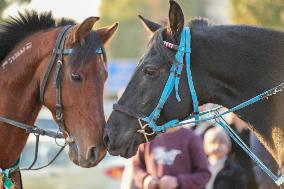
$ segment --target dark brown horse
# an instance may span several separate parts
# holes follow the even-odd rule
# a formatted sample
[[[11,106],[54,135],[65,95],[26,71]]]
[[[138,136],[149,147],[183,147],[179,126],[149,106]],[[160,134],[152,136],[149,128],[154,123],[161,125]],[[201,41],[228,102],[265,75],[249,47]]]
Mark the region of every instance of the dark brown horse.
[[[194,19],[185,24],[183,12],[180,7],[175,1],[171,0],[170,5],[168,26],[164,27],[156,23],[141,17],[143,22],[153,35],[145,53],[141,59],[135,73],[118,103],[117,107],[108,120],[104,140],[108,147],[109,152],[114,155],[121,155],[125,157],[130,157],[135,154],[139,144],[145,141],[144,136],[136,131],[141,130],[137,117],[147,117],[157,105],[170,72],[170,67],[175,58],[176,51],[165,46],[164,41],[179,45],[180,34],[184,26],[189,26],[191,30],[191,65],[192,75],[200,105],[210,102],[231,108],[255,96],[284,82],[284,33],[280,31],[243,25],[210,25],[205,19]],[[244,120],[250,123],[251,128],[258,138],[272,155],[279,165],[284,161],[281,156],[284,150],[284,92],[272,96],[267,100],[262,101],[236,112]],[[183,120],[193,112],[193,105],[188,87],[186,73],[184,65],[179,86],[182,102],[177,102],[173,91],[162,110],[157,124],[160,125],[174,119]]]
[[[98,164],[102,160],[106,153],[106,149],[102,142],[102,137],[104,132],[105,122],[103,107],[103,88],[107,77],[106,62],[106,56],[103,46],[117,29],[117,23],[109,27],[98,29],[93,32],[92,27],[99,18],[97,17],[89,17],[80,24],[71,25],[65,40],[64,48],[72,49],[72,54],[63,56],[61,89],[62,107],[62,114],[64,117],[64,129],[69,138],[73,140],[69,147],[69,158],[76,164],[82,167],[92,167]],[[55,87],[54,83],[55,71],[55,67],[52,68],[45,90],[42,103],[40,99],[40,87],[51,58],[56,39],[62,29],[62,26],[69,22],[63,20],[57,23],[50,13],[39,14],[33,11],[22,14],[20,13],[18,17],[12,17],[0,24],[0,115],[21,122],[33,125],[40,110],[43,105],[47,107],[52,113],[55,119],[56,112],[55,107]],[[0,122],[0,169],[6,169],[14,165],[19,158],[27,140],[28,134],[22,129]],[[21,186],[19,177],[20,173],[16,172],[11,178],[16,180],[16,185]],[[101,49],[101,54],[96,53],[96,49]]]

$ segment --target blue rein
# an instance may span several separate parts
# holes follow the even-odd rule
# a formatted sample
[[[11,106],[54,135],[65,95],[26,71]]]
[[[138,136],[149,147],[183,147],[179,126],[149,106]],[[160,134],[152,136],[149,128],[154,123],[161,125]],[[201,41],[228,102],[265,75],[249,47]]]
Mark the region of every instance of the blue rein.
[[[175,63],[174,61],[170,70],[170,74],[166,83],[163,91],[157,106],[150,115],[141,119],[147,123],[143,127],[139,119],[140,126],[144,129],[148,125],[153,131],[153,133],[158,133],[165,132],[169,128],[175,127],[191,123],[198,123],[201,121],[206,121],[210,120],[215,119],[217,123],[225,129],[231,137],[261,168],[278,186],[282,185],[284,182],[284,176],[278,177],[267,168],[264,164],[249,148],[236,133],[227,123],[222,116],[231,112],[233,112],[243,108],[270,96],[280,91],[284,88],[284,82],[273,88],[230,109],[220,114],[218,111],[220,107],[204,112],[199,113],[198,106],[198,100],[194,86],[192,76],[190,64],[191,62],[191,56],[190,58],[191,48],[190,46],[191,42],[191,35],[189,27],[184,27],[181,33],[180,41],[175,58]],[[162,110],[172,91],[175,90],[177,102],[181,101],[179,94],[179,83],[184,64],[184,56],[185,58],[186,70],[187,74],[188,86],[190,91],[193,104],[193,114],[188,118],[194,118],[194,121],[186,121],[182,123],[177,119],[172,120],[160,126],[156,124],[156,122],[160,116],[161,110]],[[200,115],[205,115],[212,112],[217,112],[214,116],[209,116],[208,118],[200,119],[199,118]],[[145,135],[145,132],[140,132]],[[145,137],[147,141],[147,137],[145,136]]]

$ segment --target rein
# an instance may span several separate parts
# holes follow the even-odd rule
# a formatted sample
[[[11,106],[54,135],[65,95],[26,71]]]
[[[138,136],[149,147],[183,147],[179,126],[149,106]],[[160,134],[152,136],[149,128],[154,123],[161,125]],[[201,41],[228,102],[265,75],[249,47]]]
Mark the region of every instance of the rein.
[[[198,101],[196,93],[193,82],[190,65],[190,57],[191,49],[190,45],[191,41],[190,27],[184,27],[181,36],[179,46],[173,44],[168,42],[164,41],[163,42],[166,47],[177,51],[174,61],[170,70],[170,74],[164,88],[157,106],[156,107],[149,116],[145,116],[141,113],[136,112],[123,105],[119,104],[114,104],[113,109],[119,111],[137,119],[140,127],[142,128],[136,132],[143,134],[146,141],[148,142],[148,136],[161,133],[166,131],[167,129],[188,124],[197,124],[202,121],[214,120],[227,131],[230,136],[261,168],[277,185],[281,187],[284,182],[284,177],[282,176],[279,177],[272,172],[250,149],[242,140],[223,118],[223,116],[227,114],[244,108],[252,104],[268,98],[268,97],[280,92],[284,89],[284,83],[279,84],[279,85],[260,94],[224,112],[220,113],[218,111],[222,106],[203,112],[199,113],[198,106]],[[190,91],[193,104],[193,113],[188,118],[181,122],[177,119],[174,119],[162,125],[157,125],[156,122],[160,116],[160,113],[164,106],[172,91],[175,90],[177,102],[181,101],[178,91],[179,89],[179,82],[184,63],[183,62],[185,55],[185,60],[188,84]],[[202,115],[208,115],[209,113],[209,117],[200,119],[199,117]],[[146,130],[149,126],[151,132],[147,132]],[[212,112],[216,113],[212,116],[211,114]],[[143,126],[142,121],[146,123]],[[187,120],[192,119],[194,120]]]

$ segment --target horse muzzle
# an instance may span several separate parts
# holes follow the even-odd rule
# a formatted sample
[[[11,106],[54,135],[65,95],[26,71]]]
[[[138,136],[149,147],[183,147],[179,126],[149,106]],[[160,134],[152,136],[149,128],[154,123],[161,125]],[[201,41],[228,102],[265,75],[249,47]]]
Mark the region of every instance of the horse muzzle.
[[[103,147],[99,147],[91,146],[87,149],[86,155],[83,155],[83,153],[80,153],[80,150],[77,145],[76,142],[71,142],[73,143],[69,143],[69,159],[75,164],[81,167],[87,168],[96,166],[105,156],[106,154],[106,150],[104,146]]]

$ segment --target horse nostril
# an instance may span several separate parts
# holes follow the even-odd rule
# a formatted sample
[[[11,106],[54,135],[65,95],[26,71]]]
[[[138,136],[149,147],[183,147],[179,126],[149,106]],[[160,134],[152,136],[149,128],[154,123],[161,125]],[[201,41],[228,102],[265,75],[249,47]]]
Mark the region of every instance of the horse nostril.
[[[104,144],[107,148],[108,146],[110,141],[108,135],[106,133],[103,138]]]
[[[88,151],[88,160],[92,162],[96,162],[99,156],[99,149],[95,147],[90,147]]]

